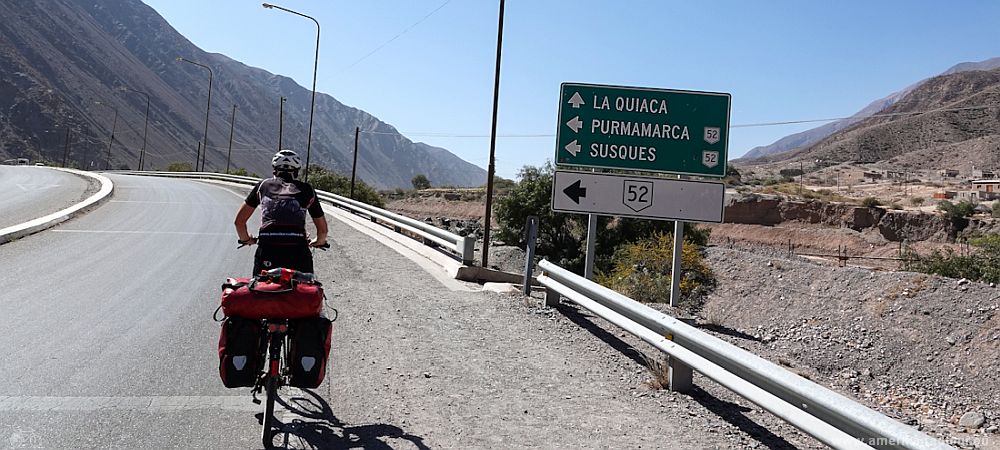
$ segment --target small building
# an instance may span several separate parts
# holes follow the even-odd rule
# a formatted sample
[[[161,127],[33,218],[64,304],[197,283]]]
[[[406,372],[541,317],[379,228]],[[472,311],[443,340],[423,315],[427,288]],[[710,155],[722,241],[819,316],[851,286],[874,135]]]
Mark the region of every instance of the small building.
[[[975,203],[981,200],[980,193],[979,191],[972,190],[970,191],[957,191],[955,198],[960,201],[967,201]]]
[[[954,198],[958,195],[956,191],[946,191],[942,192],[935,192],[932,198],[940,200],[949,200]]]
[[[884,173],[884,177],[887,179],[901,179],[906,177],[906,172],[900,171],[889,170],[885,170]]]
[[[883,179],[883,175],[881,172],[873,171],[866,171],[863,173],[863,177],[865,180],[869,180],[873,182]]]
[[[971,183],[975,192],[978,194],[978,200],[991,200],[1000,199],[1000,180],[992,179],[982,179],[978,180],[973,180]]]
[[[972,178],[975,180],[989,180],[996,179],[996,174],[993,170],[981,169],[973,168],[972,173]]]
[[[942,178],[957,178],[960,174],[958,170],[954,169],[943,169],[938,172],[938,175]]]

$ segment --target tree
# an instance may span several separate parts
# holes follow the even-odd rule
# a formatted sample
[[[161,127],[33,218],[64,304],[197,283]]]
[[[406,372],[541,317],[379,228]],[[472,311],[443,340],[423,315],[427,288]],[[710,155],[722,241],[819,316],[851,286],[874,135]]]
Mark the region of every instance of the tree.
[[[330,192],[345,197],[349,197],[350,193],[350,180],[348,177],[331,172],[319,166],[311,165],[309,168],[309,182],[315,189]],[[355,187],[355,200],[381,208],[385,206],[384,201],[378,192],[373,188],[359,179]]]
[[[412,178],[411,183],[414,189],[419,190],[428,189],[431,187],[431,183],[426,176],[422,174],[418,174]]]

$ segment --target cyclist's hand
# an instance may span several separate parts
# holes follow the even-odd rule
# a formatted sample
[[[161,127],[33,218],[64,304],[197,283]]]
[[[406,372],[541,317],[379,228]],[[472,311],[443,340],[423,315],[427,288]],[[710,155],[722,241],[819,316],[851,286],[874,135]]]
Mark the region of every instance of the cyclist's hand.
[[[310,243],[309,246],[311,247],[323,249],[327,249],[330,247],[328,243],[324,240],[321,241],[317,239],[313,239]]]
[[[256,244],[257,243],[257,239],[255,237],[251,236],[248,239],[244,240],[238,240],[238,243],[241,244],[238,248],[241,248],[245,246],[251,246]]]

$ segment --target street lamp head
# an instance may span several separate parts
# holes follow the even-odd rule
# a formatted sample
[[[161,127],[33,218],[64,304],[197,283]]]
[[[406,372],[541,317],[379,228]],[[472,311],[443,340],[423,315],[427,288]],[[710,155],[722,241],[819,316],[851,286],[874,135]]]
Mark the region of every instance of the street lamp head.
[[[274,7],[274,5],[267,3],[263,3],[262,6],[266,9],[273,9]]]
[[[184,58],[179,56],[174,59],[179,62],[184,60]]]

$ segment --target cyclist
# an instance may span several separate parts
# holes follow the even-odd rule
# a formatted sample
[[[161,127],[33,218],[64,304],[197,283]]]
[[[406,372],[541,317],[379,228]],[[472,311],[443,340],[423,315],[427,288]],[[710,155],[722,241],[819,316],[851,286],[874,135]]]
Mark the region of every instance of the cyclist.
[[[254,277],[262,271],[280,267],[313,274],[313,263],[310,247],[322,247],[326,245],[328,226],[324,213],[312,186],[297,179],[301,166],[300,157],[293,151],[284,149],[277,152],[272,159],[273,177],[262,180],[253,188],[238,211],[234,222],[240,243],[246,245],[259,244],[255,254],[253,271]],[[261,207],[261,225],[257,238],[247,232],[247,223],[257,206]],[[309,241],[305,227],[305,215],[307,211],[316,226],[316,237]]]

